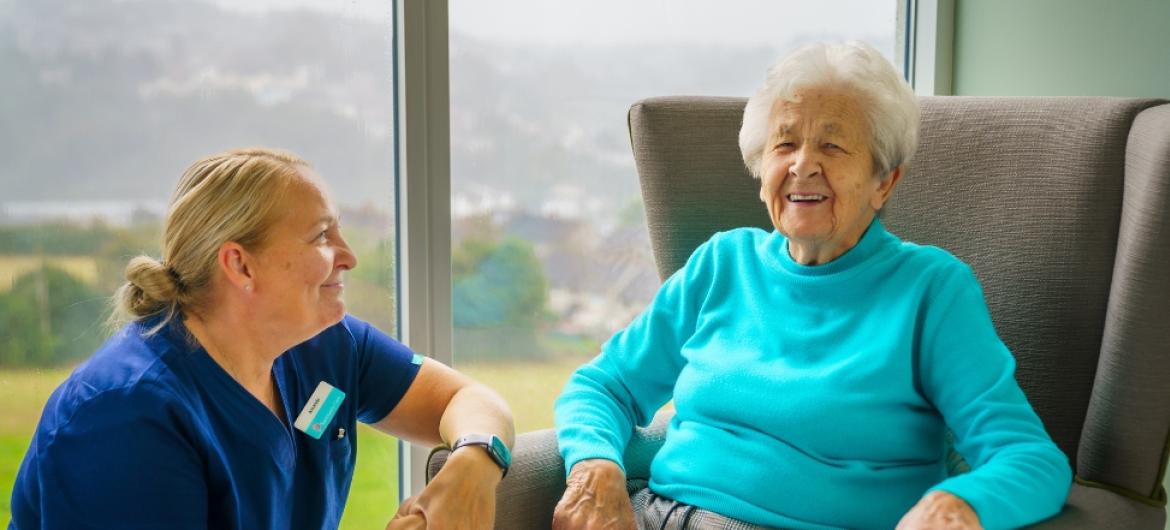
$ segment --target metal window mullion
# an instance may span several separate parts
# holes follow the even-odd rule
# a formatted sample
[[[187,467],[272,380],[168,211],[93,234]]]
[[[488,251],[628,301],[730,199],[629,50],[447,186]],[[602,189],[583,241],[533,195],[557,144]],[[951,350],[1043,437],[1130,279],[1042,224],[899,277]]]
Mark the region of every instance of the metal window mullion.
[[[398,327],[401,341],[415,351],[449,365],[452,361],[450,239],[450,174],[448,36],[448,0],[397,0],[395,4],[395,62],[397,205],[397,287]],[[419,492],[425,483],[425,463],[429,449],[399,441],[399,484],[400,500]]]
[[[910,66],[910,82],[918,95],[951,95],[953,90],[954,33],[955,27],[955,0],[910,0],[906,15],[907,23],[911,28],[910,56],[905,59]]]

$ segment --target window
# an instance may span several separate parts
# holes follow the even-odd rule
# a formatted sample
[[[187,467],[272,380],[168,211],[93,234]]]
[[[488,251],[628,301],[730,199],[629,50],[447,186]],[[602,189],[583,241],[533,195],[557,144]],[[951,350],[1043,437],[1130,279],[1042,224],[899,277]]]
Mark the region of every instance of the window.
[[[164,206],[182,169],[200,156],[244,144],[287,148],[311,161],[331,185],[361,265],[347,279],[349,310],[446,363],[453,359],[445,338],[454,327],[456,365],[501,391],[516,410],[520,432],[551,426],[551,402],[569,373],[642,308],[657,287],[624,123],[628,105],[644,97],[674,94],[747,95],[758,85],[768,64],[803,41],[860,37],[896,59],[897,1],[755,2],[622,2],[611,0],[573,5],[514,0],[485,3],[431,0],[11,0],[0,5],[0,181],[0,390],[0,521],[7,517],[11,486],[47,395],[102,341],[103,304],[119,282],[128,257],[141,252],[156,255]],[[407,470],[403,492],[419,486],[419,454],[400,463],[390,439],[361,430],[361,453],[342,527],[384,526],[395,507],[395,470]]]
[[[391,333],[395,333],[393,66],[392,4],[380,1],[381,10],[332,1],[14,0],[0,4],[0,106],[0,303],[0,449],[0,521],[6,521],[14,478],[49,393],[104,340],[105,300],[122,281],[126,260],[141,252],[158,257],[162,216],[179,174],[195,159],[227,148],[256,145],[285,148],[309,160],[326,179],[341,210],[345,235],[358,255],[360,266],[347,276],[348,310]],[[363,427],[359,431],[361,452],[342,527],[383,528],[396,508],[398,451],[394,440]]]
[[[510,0],[486,3],[467,0],[450,0],[450,103],[452,287],[455,365],[502,392],[514,409],[519,432],[552,426],[552,403],[570,372],[597,353],[602,343],[643,309],[660,285],[651,254],[626,124],[626,109],[641,98],[668,95],[749,96],[758,87],[769,64],[801,45],[813,41],[859,39],[873,44],[896,64],[898,1],[783,2],[740,0],[715,4],[700,1],[632,2],[613,0],[573,4]]]

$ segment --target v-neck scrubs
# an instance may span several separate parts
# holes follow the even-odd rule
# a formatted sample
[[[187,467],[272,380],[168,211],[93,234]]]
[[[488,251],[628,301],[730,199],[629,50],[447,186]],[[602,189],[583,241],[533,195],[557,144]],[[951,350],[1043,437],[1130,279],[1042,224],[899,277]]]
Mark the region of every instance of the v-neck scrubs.
[[[421,357],[367,323],[347,315],[344,320],[276,358],[272,370],[286,417],[281,419],[245,389],[188,336],[181,323],[173,322],[151,336],[143,334],[159,321],[151,318],[130,325],[113,336],[51,395],[19,472],[13,491],[10,529],[43,528],[128,528],[317,529],[338,527],[351,481],[357,452],[356,422],[378,422],[393,410],[417,375]],[[346,397],[318,440],[292,426],[321,381],[343,391]]]

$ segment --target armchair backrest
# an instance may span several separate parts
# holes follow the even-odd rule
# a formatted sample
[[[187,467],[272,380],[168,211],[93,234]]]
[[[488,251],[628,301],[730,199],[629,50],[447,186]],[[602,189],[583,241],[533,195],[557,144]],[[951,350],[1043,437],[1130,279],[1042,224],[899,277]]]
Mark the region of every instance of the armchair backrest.
[[[1018,359],[1017,378],[1057,444],[1067,453],[1080,480],[1100,484],[1132,497],[1156,502],[1166,497],[1161,485],[1170,434],[1170,106],[1156,100],[1109,98],[1002,98],[923,97],[920,147],[882,216],[886,228],[905,240],[944,247],[971,266],[979,278],[999,334]],[[631,137],[658,273],[664,278],[679,268],[697,246],[716,232],[746,225],[773,229],[758,195],[759,185],[745,170],[736,141],[746,100],[740,98],[672,97],[643,100],[632,107],[629,116]]]

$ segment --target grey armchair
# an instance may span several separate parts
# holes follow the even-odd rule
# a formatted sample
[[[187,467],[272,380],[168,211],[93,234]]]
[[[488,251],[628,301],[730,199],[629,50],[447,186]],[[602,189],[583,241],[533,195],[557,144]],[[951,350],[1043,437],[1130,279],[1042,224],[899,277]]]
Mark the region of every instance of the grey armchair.
[[[1162,486],[1170,443],[1170,104],[1155,100],[1104,98],[998,98],[924,97],[920,148],[882,217],[887,228],[907,241],[943,246],[971,265],[980,279],[998,331],[1018,360],[1017,378],[1057,444],[1069,456],[1077,482],[1061,514],[1034,527],[1053,530],[1111,528],[1162,530],[1165,523],[1166,494]],[[653,248],[660,275],[666,277],[684,263],[691,251],[717,231],[748,225],[771,228],[755,182],[744,170],[736,142],[744,98],[675,97],[647,99],[632,106],[629,115],[631,139],[641,183]],[[564,472],[552,430],[521,434],[514,452],[514,469],[500,485],[497,529],[548,529],[552,511],[564,488]],[[648,428],[638,430],[625,456],[630,481],[645,481],[653,454],[661,444],[669,413],[661,413]],[[429,477],[439,470],[447,454],[437,450],[428,465]]]

